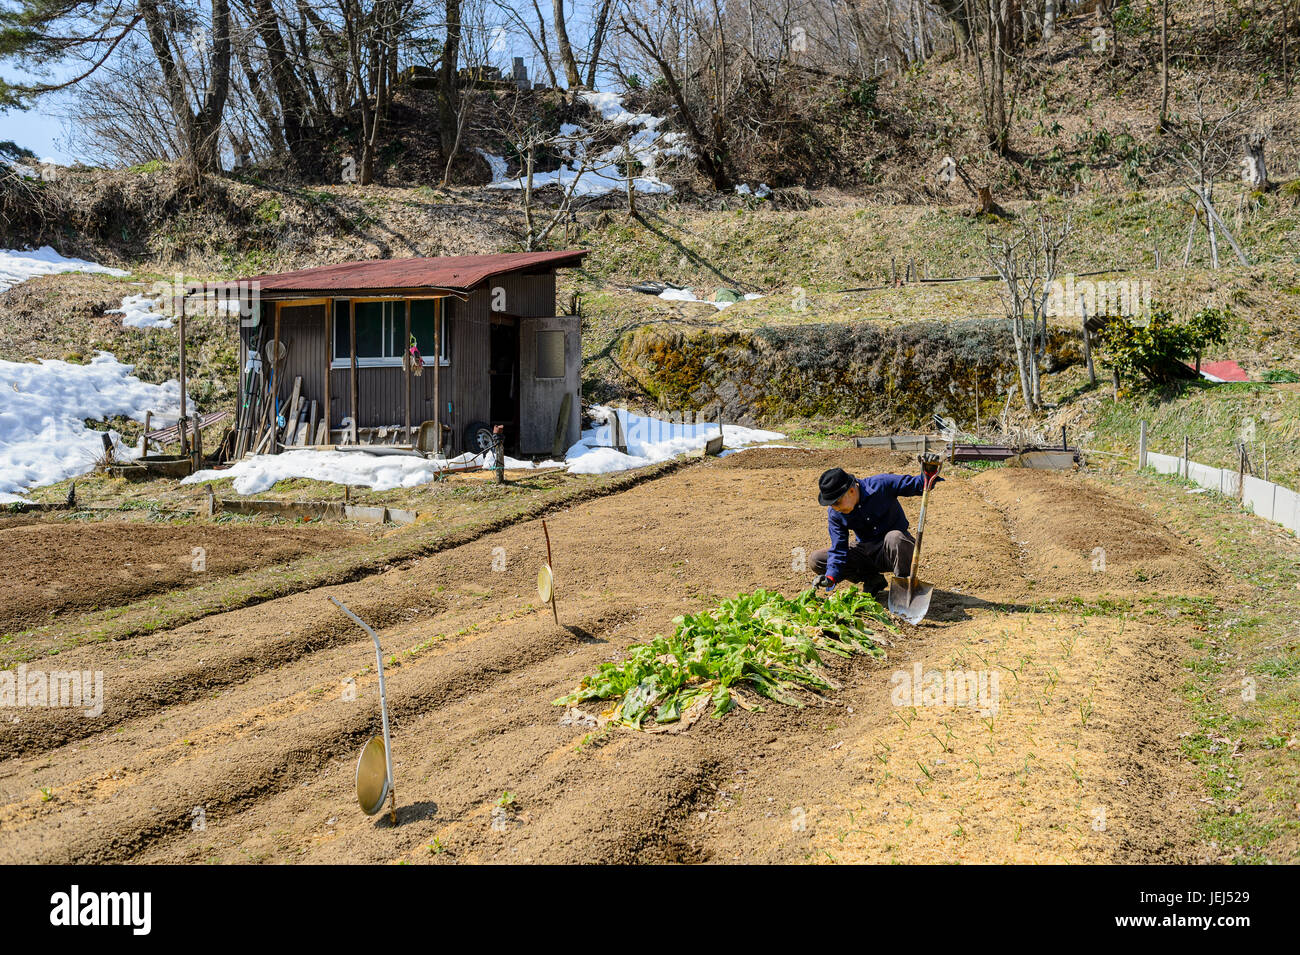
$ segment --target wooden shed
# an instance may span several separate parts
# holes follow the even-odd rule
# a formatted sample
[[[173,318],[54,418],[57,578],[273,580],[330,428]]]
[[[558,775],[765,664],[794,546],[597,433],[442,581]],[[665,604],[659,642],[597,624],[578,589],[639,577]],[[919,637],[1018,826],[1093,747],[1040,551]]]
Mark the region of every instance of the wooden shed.
[[[578,316],[556,315],[556,269],[580,264],[584,250],[354,262],[240,280],[254,306],[240,325],[241,390],[236,453],[274,453],[286,447],[359,444],[403,444],[448,454],[487,450],[494,426],[503,425],[508,454],[549,455],[579,438],[581,341]]]

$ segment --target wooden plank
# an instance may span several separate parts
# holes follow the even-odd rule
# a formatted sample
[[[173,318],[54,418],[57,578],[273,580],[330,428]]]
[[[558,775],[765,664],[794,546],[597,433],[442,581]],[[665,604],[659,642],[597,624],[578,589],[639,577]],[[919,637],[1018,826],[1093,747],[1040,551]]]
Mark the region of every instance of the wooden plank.
[[[303,435],[304,442],[307,440],[314,440],[317,428],[318,408],[317,401],[313,399],[310,404],[310,412],[308,420],[308,426]]]
[[[295,377],[294,385],[291,393],[291,397],[285,413],[285,424],[280,435],[281,443],[288,444],[296,426],[299,401],[302,381],[301,377]]]
[[[412,356],[410,352],[411,330],[411,302],[408,298],[404,301],[405,321],[405,337],[402,348],[404,375],[404,410],[405,440],[409,445],[412,436],[411,429],[411,408]]]
[[[332,301],[327,304],[325,311],[325,327],[326,349],[323,399],[323,413],[322,417],[325,430],[328,435],[331,418],[331,374],[334,349],[333,323],[334,319],[334,305]]]

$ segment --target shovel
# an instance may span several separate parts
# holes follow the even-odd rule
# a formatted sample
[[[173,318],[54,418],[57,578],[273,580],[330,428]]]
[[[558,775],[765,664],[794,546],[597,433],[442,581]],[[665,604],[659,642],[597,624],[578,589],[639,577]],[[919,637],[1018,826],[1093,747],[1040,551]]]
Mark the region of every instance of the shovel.
[[[888,596],[888,610],[915,626],[926,616],[930,605],[934,585],[923,581],[918,576],[922,541],[929,493],[938,476],[941,462],[937,454],[923,454],[917,457],[922,466],[924,481],[922,498],[916,533],[916,539],[909,576],[905,578],[895,577],[891,580]]]
[[[396,824],[395,796],[391,758],[391,746],[383,668],[382,649],[378,637],[372,629],[345,605],[332,596],[328,599],[370,635],[375,645],[382,718],[382,736],[374,735],[367,741],[358,760],[356,771],[356,784],[358,801],[363,811],[368,815],[375,815],[383,809],[385,799],[389,804],[389,821]]]

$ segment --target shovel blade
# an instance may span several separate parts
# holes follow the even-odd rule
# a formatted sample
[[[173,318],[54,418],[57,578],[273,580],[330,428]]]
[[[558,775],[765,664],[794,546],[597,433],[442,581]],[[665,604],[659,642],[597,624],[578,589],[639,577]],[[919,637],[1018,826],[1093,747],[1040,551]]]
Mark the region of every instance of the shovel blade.
[[[914,625],[920,622],[927,614],[930,604],[934,585],[917,578],[906,578],[894,577],[891,581],[888,596],[888,610]],[[909,579],[911,583],[911,595],[909,600]]]

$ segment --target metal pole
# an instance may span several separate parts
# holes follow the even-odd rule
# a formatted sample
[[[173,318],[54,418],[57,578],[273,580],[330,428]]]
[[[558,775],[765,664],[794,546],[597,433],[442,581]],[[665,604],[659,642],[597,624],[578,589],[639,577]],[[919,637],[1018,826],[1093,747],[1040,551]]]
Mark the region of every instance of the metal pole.
[[[1140,421],[1138,445],[1138,465],[1139,469],[1147,467],[1147,421],[1144,419]]]
[[[1190,440],[1188,436],[1185,436],[1184,441],[1183,466],[1183,478],[1189,478],[1189,452]]]
[[[186,364],[186,353],[185,296],[183,292],[180,297],[178,314],[179,326],[179,374],[180,396],[180,415],[178,419],[178,432],[181,452],[183,456],[188,454],[188,443],[186,435],[187,411]]]

